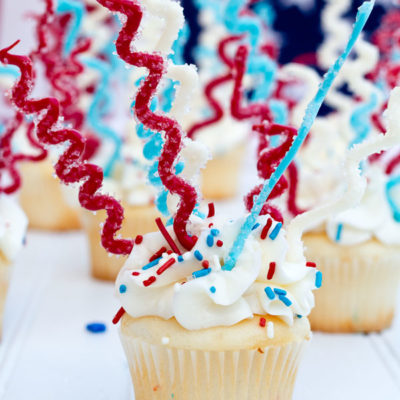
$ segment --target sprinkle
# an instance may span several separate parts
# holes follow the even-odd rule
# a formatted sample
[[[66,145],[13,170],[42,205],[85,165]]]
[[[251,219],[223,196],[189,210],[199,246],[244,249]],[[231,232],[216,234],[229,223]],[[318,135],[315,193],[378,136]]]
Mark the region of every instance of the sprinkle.
[[[208,226],[210,229],[213,225],[213,223],[210,223]]]
[[[272,300],[276,297],[274,292],[268,285],[264,290],[267,296],[270,300]]]
[[[135,239],[135,244],[139,245],[140,244],[141,244],[143,240],[143,236],[141,235],[137,235]]]
[[[208,268],[209,266],[209,261],[208,260],[204,260],[202,263],[203,268]]]
[[[278,288],[274,288],[274,292],[278,295],[286,295],[287,293],[287,291],[283,289]]]
[[[184,260],[183,256],[181,255],[180,254],[177,258],[178,262],[183,262]]]
[[[121,286],[120,284],[119,291],[121,294],[122,294],[126,292],[127,290],[127,289],[126,285],[122,284]]]
[[[316,263],[312,262],[307,262],[306,265],[308,267],[316,268]]]
[[[167,253],[169,255],[173,254],[174,253],[170,250],[168,250]]]
[[[220,232],[219,230],[214,228],[215,229],[211,229],[211,231],[210,231],[213,236],[217,236],[221,233]]]
[[[259,353],[264,354],[264,351],[260,348],[257,349]]]
[[[123,307],[121,307],[118,311],[114,317],[112,321],[113,324],[115,325],[119,322],[123,315],[124,315],[125,311]]]
[[[337,231],[335,241],[338,242],[340,241],[342,233],[343,228],[343,224],[338,224],[337,229]]]
[[[207,275],[211,272],[211,270],[209,267],[208,269],[204,269],[196,271],[192,273],[193,278],[198,278],[203,277]]]
[[[91,333],[104,333],[106,330],[106,325],[103,323],[90,323],[86,325],[86,330],[90,332]]]
[[[282,301],[288,308],[291,304],[292,306],[292,303],[288,298],[283,295],[280,295],[278,296],[280,301]]]
[[[208,246],[211,247],[213,246],[214,242],[214,237],[212,235],[208,235],[206,241]]]
[[[147,280],[143,281],[143,285],[146,287],[149,286],[156,281],[156,277],[154,276],[150,276]]]
[[[171,258],[158,269],[156,273],[158,274],[156,275],[160,275],[173,265],[175,263],[175,259]]]
[[[316,274],[315,280],[315,284],[316,288],[320,288],[322,284],[322,273],[321,271],[317,271]]]
[[[214,203],[208,203],[208,213],[207,218],[210,218],[214,216],[215,214],[215,208]]]
[[[223,245],[223,241],[219,240],[218,239],[216,243],[217,247],[222,247]]]
[[[157,218],[155,221],[161,233],[164,237],[167,242],[170,246],[173,251],[177,254],[180,255],[181,253],[179,249],[168,232],[163,223],[161,219],[162,218]]]
[[[280,222],[278,222],[274,228],[269,236],[271,240],[275,240],[279,233],[282,227],[282,223]]]
[[[257,223],[252,227],[252,231],[253,230],[257,229],[260,225],[261,224]]]
[[[274,337],[274,326],[273,322],[269,321],[267,325],[267,336],[270,340],[271,339]]]
[[[217,270],[221,270],[221,264],[219,259],[217,255],[213,255],[214,270],[219,271]]]
[[[261,319],[260,317],[259,323],[260,327],[265,327],[266,325],[266,319],[262,317]]]
[[[302,315],[298,314],[297,313],[297,318],[301,319],[302,317]]]
[[[161,257],[160,257],[156,259],[146,265],[142,267],[142,270],[146,270],[153,267],[154,266],[158,264],[161,259]]]
[[[199,250],[195,250],[194,253],[195,258],[200,261],[204,260],[203,259],[203,256]]]
[[[269,218],[266,224],[262,230],[260,237],[263,240],[265,240],[268,234],[270,228],[272,224],[272,220],[273,219]]]
[[[213,286],[210,287],[210,292],[213,293],[217,292],[216,291],[216,288]]]
[[[269,269],[267,275],[267,279],[270,280],[273,278],[275,271],[276,267],[276,263],[274,262],[270,262],[269,267]]]
[[[162,336],[161,342],[164,346],[165,345],[169,344],[170,340],[170,338],[164,336],[163,338]]]
[[[167,251],[167,248],[165,247],[161,247],[159,250],[150,257],[149,262],[151,262],[155,260],[156,259],[160,258],[163,253]]]
[[[139,272],[135,271],[133,273],[132,271],[132,276],[138,276],[141,274]]]

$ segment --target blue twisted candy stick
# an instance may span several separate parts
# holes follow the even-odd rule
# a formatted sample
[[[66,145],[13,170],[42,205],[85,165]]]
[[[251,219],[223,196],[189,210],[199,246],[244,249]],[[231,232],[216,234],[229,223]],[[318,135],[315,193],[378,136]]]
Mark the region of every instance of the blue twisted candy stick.
[[[83,19],[85,12],[85,8],[82,2],[74,0],[58,0],[57,10],[56,8],[57,13],[66,13],[64,12],[72,13],[73,17],[73,21],[69,27],[69,31],[66,37],[64,45],[64,56],[69,55],[74,47],[78,38]]]
[[[116,132],[109,127],[103,124],[101,119],[104,114],[103,105],[110,96],[109,89],[109,80],[111,76],[111,67],[103,61],[95,58],[91,58],[84,61],[87,66],[99,72],[101,78],[99,84],[96,89],[92,102],[89,108],[87,116],[89,124],[94,131],[107,140],[111,140],[114,144],[114,150],[109,160],[107,160],[104,170],[104,176],[108,177],[112,174],[115,163],[121,158],[122,141]]]
[[[343,64],[348,56],[365,25],[369,17],[374,5],[374,0],[363,2],[358,11],[352,33],[345,49],[333,65],[329,69],[315,96],[308,105],[301,125],[291,147],[274,172],[269,179],[265,181],[262,190],[255,201],[252,209],[241,228],[224,263],[223,269],[230,271],[235,267],[237,260],[243,250],[245,242],[250,234],[263,207],[271,192],[289,165],[293,160],[308,134],[322,104],[333,82],[337,76]]]
[[[400,223],[400,203],[398,199],[397,198],[397,203],[395,200],[392,192],[395,187],[400,184],[400,174],[399,176],[391,178],[386,184],[386,188],[385,189],[387,200],[392,212],[394,220],[399,223]]]
[[[248,0],[230,0],[226,8],[224,19],[227,29],[233,34],[245,34],[249,37],[250,45],[250,50],[248,66],[248,73],[256,75],[261,75],[262,77],[256,85],[256,88],[252,95],[252,100],[258,101],[266,99],[270,94],[275,77],[277,68],[276,63],[271,60],[267,55],[259,52],[260,38],[262,31],[261,23],[258,17],[249,15],[241,16],[240,11],[246,4]]]
[[[216,19],[217,24],[218,23],[223,23],[224,17],[225,6],[224,1],[208,0],[195,0],[195,4],[198,9],[204,9],[208,8],[211,9]]]
[[[378,98],[376,94],[377,93],[373,93],[369,101],[361,105],[355,109],[350,118],[351,127],[356,132],[356,137],[352,141],[349,146],[349,148],[353,147],[356,144],[360,143],[367,138],[371,130],[371,126],[370,119],[372,113],[378,105]]]

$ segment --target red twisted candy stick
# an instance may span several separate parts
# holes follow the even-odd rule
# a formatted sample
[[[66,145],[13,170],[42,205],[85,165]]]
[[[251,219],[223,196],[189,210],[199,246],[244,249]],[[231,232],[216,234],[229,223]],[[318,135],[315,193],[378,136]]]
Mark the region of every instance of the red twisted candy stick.
[[[149,74],[141,85],[136,96],[134,111],[137,118],[145,127],[151,130],[165,133],[166,140],[159,161],[158,172],[164,186],[173,194],[177,194],[181,199],[174,221],[173,226],[176,236],[183,247],[190,250],[196,242],[197,238],[189,235],[187,231],[187,224],[190,216],[195,207],[197,200],[197,191],[180,177],[176,176],[174,172],[174,165],[182,145],[182,138],[184,134],[179,124],[174,120],[160,113],[155,113],[150,110],[150,103],[166,70],[166,61],[159,53],[149,54],[131,50],[131,42],[135,38],[143,16],[141,8],[137,1],[121,0],[96,0],[102,5],[113,12],[119,12],[127,16],[126,21],[117,38],[116,47],[118,55],[127,63],[137,67],[144,67],[149,70]]]
[[[17,113],[15,118],[11,122],[6,131],[0,138],[0,182],[3,174],[7,172],[11,182],[7,185],[3,186],[0,184],[0,193],[10,194],[15,192],[21,187],[21,178],[18,170],[16,166],[17,162],[30,161],[40,161],[46,158],[47,152],[36,140],[33,134],[33,124],[29,124],[27,131],[27,136],[32,146],[41,151],[36,155],[28,155],[21,153],[13,153],[12,148],[12,140],[15,133],[22,124],[24,119],[22,113]]]
[[[207,100],[208,104],[214,115],[209,118],[194,124],[187,132],[188,137],[192,138],[196,132],[219,121],[223,118],[224,112],[223,108],[218,101],[214,98],[213,93],[219,86],[232,80],[233,76],[231,70],[234,66],[233,60],[230,59],[227,54],[226,48],[229,44],[242,38],[242,35],[233,35],[235,36],[230,36],[220,41],[218,48],[218,53],[221,60],[229,69],[224,75],[217,77],[209,82],[205,87],[204,94]]]
[[[388,175],[392,173],[399,164],[400,166],[400,153],[395,156],[395,157],[391,159],[387,165],[387,166],[385,171]]]
[[[12,45],[0,51],[0,62],[17,66],[20,70],[21,77],[12,90],[11,100],[21,113],[34,114],[39,116],[36,128],[37,139],[44,145],[57,145],[69,142],[69,146],[61,156],[55,167],[56,174],[61,181],[66,184],[84,181],[80,187],[79,196],[80,204],[88,210],[95,211],[103,209],[107,211],[108,217],[104,225],[102,233],[102,243],[106,250],[115,254],[130,254],[134,243],[130,240],[124,240],[114,239],[114,235],[121,227],[123,216],[123,207],[113,198],[106,195],[96,194],[97,190],[102,186],[103,173],[100,167],[84,162],[83,158],[85,143],[83,136],[76,130],[56,127],[59,122],[60,108],[56,98],[45,98],[38,100],[32,100],[28,98],[34,83],[34,73],[30,57],[13,55],[8,52],[20,42],[18,41]]]

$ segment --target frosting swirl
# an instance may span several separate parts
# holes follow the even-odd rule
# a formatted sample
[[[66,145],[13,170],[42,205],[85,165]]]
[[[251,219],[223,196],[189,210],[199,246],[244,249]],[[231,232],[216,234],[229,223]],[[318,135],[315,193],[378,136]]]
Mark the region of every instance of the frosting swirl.
[[[196,245],[191,251],[179,255],[167,250],[168,245],[161,233],[156,232],[145,235],[142,243],[134,248],[119,275],[116,284],[118,295],[124,309],[133,317],[154,315],[167,319],[174,317],[185,329],[194,330],[217,326],[229,326],[258,314],[269,314],[279,317],[290,325],[295,317],[308,315],[314,305],[313,289],[320,285],[320,273],[314,268],[307,266],[305,260],[300,263],[288,263],[285,258],[288,248],[284,230],[268,216],[260,216],[234,269],[230,271],[223,270],[223,261],[226,257],[245,218],[227,222],[215,218],[203,220],[193,217],[190,231],[199,238]],[[266,224],[270,225],[268,236],[262,239],[262,232]],[[176,242],[173,230],[170,226],[167,231]]]

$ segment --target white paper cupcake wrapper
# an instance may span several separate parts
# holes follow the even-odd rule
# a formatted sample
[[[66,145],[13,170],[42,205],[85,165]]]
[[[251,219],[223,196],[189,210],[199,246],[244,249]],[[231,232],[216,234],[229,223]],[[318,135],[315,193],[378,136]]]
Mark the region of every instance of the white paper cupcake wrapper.
[[[306,341],[289,343],[285,345],[253,350],[227,351],[204,351],[177,349],[161,345],[152,345],[138,339],[121,334],[123,344],[128,360],[135,391],[135,400],[165,399],[192,400],[239,400],[278,399],[282,400],[291,399],[298,366]]]

